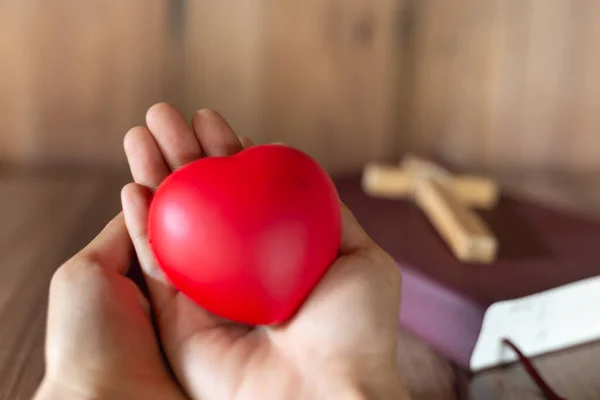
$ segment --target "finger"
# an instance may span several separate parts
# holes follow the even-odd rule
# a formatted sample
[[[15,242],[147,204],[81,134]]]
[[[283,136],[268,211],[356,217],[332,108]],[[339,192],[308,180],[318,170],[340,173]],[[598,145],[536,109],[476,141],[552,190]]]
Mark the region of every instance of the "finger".
[[[140,184],[151,188],[155,188],[167,177],[170,172],[169,167],[163,157],[157,143],[149,130],[145,127],[134,127],[125,135],[124,142],[124,148],[128,162],[134,181]]]
[[[359,271],[365,271],[364,266],[371,266],[367,269],[369,276],[373,279],[380,279],[381,282],[387,282],[388,286],[399,291],[401,279],[398,266],[390,256],[384,251],[368,236],[349,209],[341,202],[342,212],[342,235],[339,260],[343,259],[347,260],[356,259],[356,255],[363,258],[363,262],[355,263],[348,263],[357,265]],[[337,269],[341,271],[342,274],[349,271],[348,265],[344,266],[344,263],[338,263]],[[336,275],[336,271],[332,271],[332,276]]]
[[[85,260],[84,265],[93,265],[112,270],[120,274],[126,274],[132,259],[132,244],[125,225],[123,214],[119,213],[114,219],[110,221],[102,231],[77,255],[73,258],[78,259]]]
[[[192,130],[183,117],[173,106],[165,103],[160,103],[151,107],[148,111],[146,117],[146,121],[150,131],[154,137],[163,156],[172,171],[184,165],[201,157],[202,155],[202,149]]]
[[[192,124],[196,135],[206,155],[211,156],[227,156],[235,154],[242,150],[242,145],[237,137],[222,116],[212,110],[204,109],[197,112],[193,117]]]
[[[238,138],[241,144],[244,149],[251,147],[255,145],[253,141],[250,138],[243,136]]]
[[[148,213],[152,192],[147,188],[135,183],[130,183],[123,188],[121,195],[123,210],[126,226],[138,256],[139,262],[146,281],[152,302],[158,315],[164,307],[175,295],[177,291],[171,284],[158,265],[151,249],[148,239],[147,224]]]
[[[369,237],[360,225],[350,210],[341,202],[342,224],[342,235],[340,247],[340,254],[348,254],[353,253],[361,249],[372,247],[374,243]]]

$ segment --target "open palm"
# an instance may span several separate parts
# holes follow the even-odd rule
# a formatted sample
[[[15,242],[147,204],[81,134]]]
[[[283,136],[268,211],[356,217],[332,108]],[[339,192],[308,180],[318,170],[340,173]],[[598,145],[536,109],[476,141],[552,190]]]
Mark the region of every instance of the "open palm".
[[[147,239],[147,216],[153,190],[173,171],[200,157],[232,155],[253,144],[247,139],[237,137],[220,115],[210,110],[202,110],[194,115],[191,128],[176,109],[166,104],[157,104],[147,112],[147,127],[133,128],[126,136],[124,146],[135,182],[123,188],[122,199],[126,223],[147,281],[163,347],[177,378],[191,397],[204,400],[220,399],[365,398],[404,398],[396,366],[396,332],[399,308],[400,276],[394,262],[368,238],[346,208],[342,206],[343,232],[340,256],[295,316],[283,325],[272,327],[249,327],[224,320],[204,310],[173,287],[158,268]]]

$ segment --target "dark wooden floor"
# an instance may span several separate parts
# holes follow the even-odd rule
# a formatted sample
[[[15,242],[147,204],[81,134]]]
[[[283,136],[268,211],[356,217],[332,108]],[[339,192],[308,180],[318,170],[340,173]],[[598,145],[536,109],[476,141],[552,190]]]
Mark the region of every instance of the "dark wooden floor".
[[[48,284],[54,270],[71,255],[88,242],[120,208],[119,191],[128,178],[124,175],[82,171],[74,172],[54,171],[0,172],[0,400],[30,399],[43,374],[43,343]],[[453,366],[424,344],[401,331],[399,335],[400,347],[398,358],[410,391],[415,399],[452,399],[460,397],[456,393],[466,389],[466,379]],[[497,174],[508,190],[518,191],[563,208],[587,214],[594,218],[600,217],[600,176],[552,176],[532,174]],[[586,399],[600,398],[600,385],[596,371],[600,370],[600,344],[539,358],[538,364],[542,370],[562,393],[569,398]],[[471,384],[471,390],[479,398],[542,398],[518,365],[478,376]]]
[[[0,178],[0,399],[29,399],[43,374],[43,342],[48,284],[54,270],[64,261],[91,239],[108,220],[119,211],[119,191],[124,179],[119,177],[96,174],[67,175],[59,171],[55,173],[15,173],[3,174]]]

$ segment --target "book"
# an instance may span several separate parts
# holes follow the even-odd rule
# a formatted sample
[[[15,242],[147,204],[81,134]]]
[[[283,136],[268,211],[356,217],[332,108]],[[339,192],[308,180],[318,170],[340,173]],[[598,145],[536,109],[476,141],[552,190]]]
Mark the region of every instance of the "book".
[[[466,370],[476,372],[517,360],[516,354],[501,341],[510,338],[527,356],[535,356],[600,339],[600,320],[595,309],[600,300],[600,223],[529,201],[503,194],[495,208],[479,212],[499,241],[498,259],[490,265],[460,263],[454,256],[418,206],[410,201],[391,200],[372,197],[362,191],[360,175],[334,179],[341,199],[352,211],[370,237],[394,258],[402,271],[403,279],[400,324]]]

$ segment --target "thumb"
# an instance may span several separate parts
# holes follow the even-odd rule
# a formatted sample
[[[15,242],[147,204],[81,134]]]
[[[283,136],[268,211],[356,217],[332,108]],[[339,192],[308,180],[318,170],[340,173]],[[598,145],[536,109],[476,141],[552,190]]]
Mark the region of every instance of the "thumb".
[[[121,274],[126,274],[132,258],[133,248],[125,226],[123,214],[119,212],[106,226],[86,247],[73,257],[72,259],[85,260],[85,263],[74,263],[80,265],[88,265],[93,264],[100,267],[113,270]]]
[[[348,207],[345,204],[341,203],[342,225],[342,235],[340,247],[340,254],[349,254],[365,248],[369,248],[374,246],[374,243],[360,225]]]

